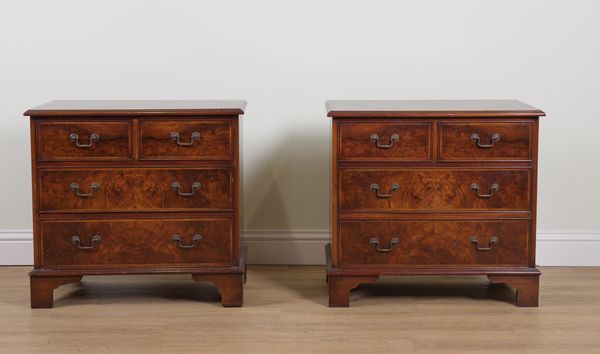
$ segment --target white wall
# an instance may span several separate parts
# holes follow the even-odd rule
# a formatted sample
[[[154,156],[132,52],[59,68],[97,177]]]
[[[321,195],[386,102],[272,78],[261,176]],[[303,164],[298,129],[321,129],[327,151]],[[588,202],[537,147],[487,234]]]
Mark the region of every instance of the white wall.
[[[501,1],[349,1],[345,0],[303,1],[10,1],[3,1],[0,12],[0,229],[12,238],[10,230],[31,230],[29,151],[28,123],[21,115],[25,109],[52,99],[155,99],[242,98],[250,102],[244,120],[245,195],[246,229],[254,230],[258,243],[270,237],[260,230],[274,230],[275,235],[321,234],[329,228],[329,120],[325,118],[324,101],[330,99],[518,98],[548,112],[541,126],[539,194],[539,232],[584,238],[600,246],[600,133],[600,1],[505,0]]]

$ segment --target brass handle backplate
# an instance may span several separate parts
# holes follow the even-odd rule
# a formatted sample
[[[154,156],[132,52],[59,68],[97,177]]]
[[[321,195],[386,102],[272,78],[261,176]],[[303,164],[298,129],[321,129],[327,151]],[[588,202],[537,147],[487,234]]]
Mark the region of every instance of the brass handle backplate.
[[[395,134],[391,135],[389,144],[383,144],[379,141],[381,140],[379,136],[375,133],[370,135],[370,141],[374,142],[376,144],[377,148],[387,149],[392,147],[394,143],[399,141],[401,139],[400,138],[399,134]]]
[[[376,238],[370,238],[368,243],[374,246],[378,252],[390,252],[395,246],[399,244],[399,239],[395,237],[390,240],[390,244],[389,248],[380,248],[379,245],[379,240]]]
[[[490,193],[488,194],[480,194],[480,186],[476,183],[472,183],[470,187],[474,192],[476,192],[477,197],[482,198],[490,198],[496,193],[500,191],[500,185],[497,183],[493,183],[490,188]]]
[[[102,238],[98,235],[96,235],[92,236],[91,240],[91,244],[88,246],[82,246],[80,237],[76,235],[72,235],[71,240],[72,244],[77,246],[79,249],[84,250],[89,250],[94,248],[95,244],[100,242]]]
[[[195,131],[191,134],[190,141],[188,142],[183,142],[180,140],[181,136],[178,132],[171,132],[170,134],[170,138],[171,140],[175,141],[178,146],[184,146],[188,147],[193,145],[195,141],[196,141],[200,139],[200,132]]]
[[[100,190],[100,186],[99,184],[95,182],[91,184],[89,188],[90,192],[88,193],[82,193],[80,190],[80,186],[76,183],[74,182],[70,184],[70,189],[79,197],[84,198],[88,198],[93,196],[94,192],[96,192]]]
[[[490,139],[490,144],[481,144],[480,137],[477,133],[473,133],[471,136],[471,140],[474,141],[479,148],[490,148],[492,147],[501,140],[501,135],[497,133],[493,133]]]
[[[475,236],[471,236],[469,239],[471,243],[475,244],[477,250],[480,251],[490,251],[494,245],[498,243],[500,239],[496,236],[492,236],[489,241],[489,246],[487,247],[480,247],[479,244],[478,238]]]
[[[202,240],[202,236],[198,234],[194,235],[193,236],[191,245],[186,245],[182,243],[182,239],[180,235],[174,235],[172,236],[172,240],[177,243],[178,247],[184,249],[190,249],[195,247],[196,243],[197,243]]]
[[[75,133],[71,133],[69,136],[69,140],[75,143],[76,146],[80,148],[91,148],[94,144],[100,140],[100,135],[97,133],[92,133],[89,138],[89,142],[87,144],[83,144],[79,142],[79,135]]]
[[[193,182],[191,186],[191,192],[182,192],[181,189],[181,184],[178,182],[174,182],[171,184],[171,188],[176,191],[179,196],[189,197],[195,194],[195,192],[201,188],[201,183],[199,182]]]
[[[400,188],[400,185],[397,183],[393,183],[391,186],[390,193],[388,194],[381,194],[380,191],[380,187],[378,184],[374,183],[370,185],[370,189],[375,192],[376,196],[379,198],[389,198],[391,197],[393,192],[397,192]]]

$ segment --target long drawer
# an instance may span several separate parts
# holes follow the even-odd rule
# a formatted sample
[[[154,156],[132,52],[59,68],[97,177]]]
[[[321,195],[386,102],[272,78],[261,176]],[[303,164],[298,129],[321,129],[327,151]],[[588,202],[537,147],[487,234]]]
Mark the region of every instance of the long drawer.
[[[135,211],[188,210],[200,211],[219,210],[232,210],[233,206],[232,186],[233,182],[231,167],[208,167],[204,168],[85,168],[39,169],[39,207],[41,212]]]
[[[57,268],[66,267],[88,267],[92,268],[143,265],[231,265],[234,245],[233,236],[233,223],[231,218],[196,218],[192,219],[168,219],[76,220],[56,220],[41,221],[41,243],[42,265]]]
[[[340,260],[342,266],[447,265],[482,265],[523,266],[527,265],[531,224],[529,219],[457,220],[387,220],[342,220],[339,224]]]
[[[338,208],[342,210],[365,211],[436,211],[527,210],[531,210],[531,169],[448,169],[426,168],[422,169],[400,168],[347,168],[338,170]]]

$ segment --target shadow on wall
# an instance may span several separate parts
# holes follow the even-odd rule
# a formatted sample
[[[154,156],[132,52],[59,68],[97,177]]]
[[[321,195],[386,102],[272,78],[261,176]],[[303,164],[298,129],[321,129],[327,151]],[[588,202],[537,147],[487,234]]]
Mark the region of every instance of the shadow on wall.
[[[291,131],[271,142],[267,154],[262,156],[258,163],[254,162],[250,165],[246,160],[244,167],[244,236],[249,248],[248,262],[252,264],[262,263],[283,264],[298,263],[302,256],[298,250],[299,243],[306,242],[306,239],[290,238],[295,235],[305,235],[307,231],[321,231],[329,229],[330,211],[330,135],[329,128],[319,132],[309,131]],[[324,251],[320,249],[316,257],[320,259]]]

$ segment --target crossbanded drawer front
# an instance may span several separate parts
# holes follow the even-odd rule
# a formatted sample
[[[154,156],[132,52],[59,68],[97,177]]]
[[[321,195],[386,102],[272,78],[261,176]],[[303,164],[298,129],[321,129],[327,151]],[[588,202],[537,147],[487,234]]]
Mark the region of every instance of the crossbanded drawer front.
[[[348,266],[427,265],[463,265],[467,266],[478,265],[527,266],[531,220],[385,220],[344,220],[339,223],[339,234],[341,265]]]
[[[167,121],[153,120],[140,120],[140,134],[141,140],[140,159],[145,160],[227,160],[233,157],[232,141],[233,128],[230,120],[183,120],[171,119]]]
[[[532,161],[533,124],[529,122],[476,122],[454,123],[445,122],[440,124],[440,139],[439,156],[441,161],[484,161],[513,160]]]
[[[457,211],[514,210],[526,211],[531,209],[531,169],[407,169],[398,168],[378,169],[353,168],[339,170],[338,197],[338,206],[339,210],[370,211]]]
[[[39,192],[40,198],[39,207],[41,212],[135,211],[152,211],[191,210],[196,211],[219,210],[229,211],[233,209],[232,185],[233,181],[231,168],[227,167],[213,168],[132,168],[110,169],[39,169]]]
[[[396,122],[392,123],[339,123],[339,150],[338,155],[340,160],[353,161],[428,161],[432,159],[431,146],[432,126],[430,122],[401,123]]]
[[[132,125],[130,121],[53,121],[51,122],[37,122],[37,161],[83,161],[106,160],[132,160],[132,141],[131,137]]]
[[[106,220],[84,220],[40,221],[42,262],[45,267],[66,268],[73,266],[95,268],[137,265],[231,265],[233,252],[233,221],[229,218],[200,218],[196,219],[138,219]]]

